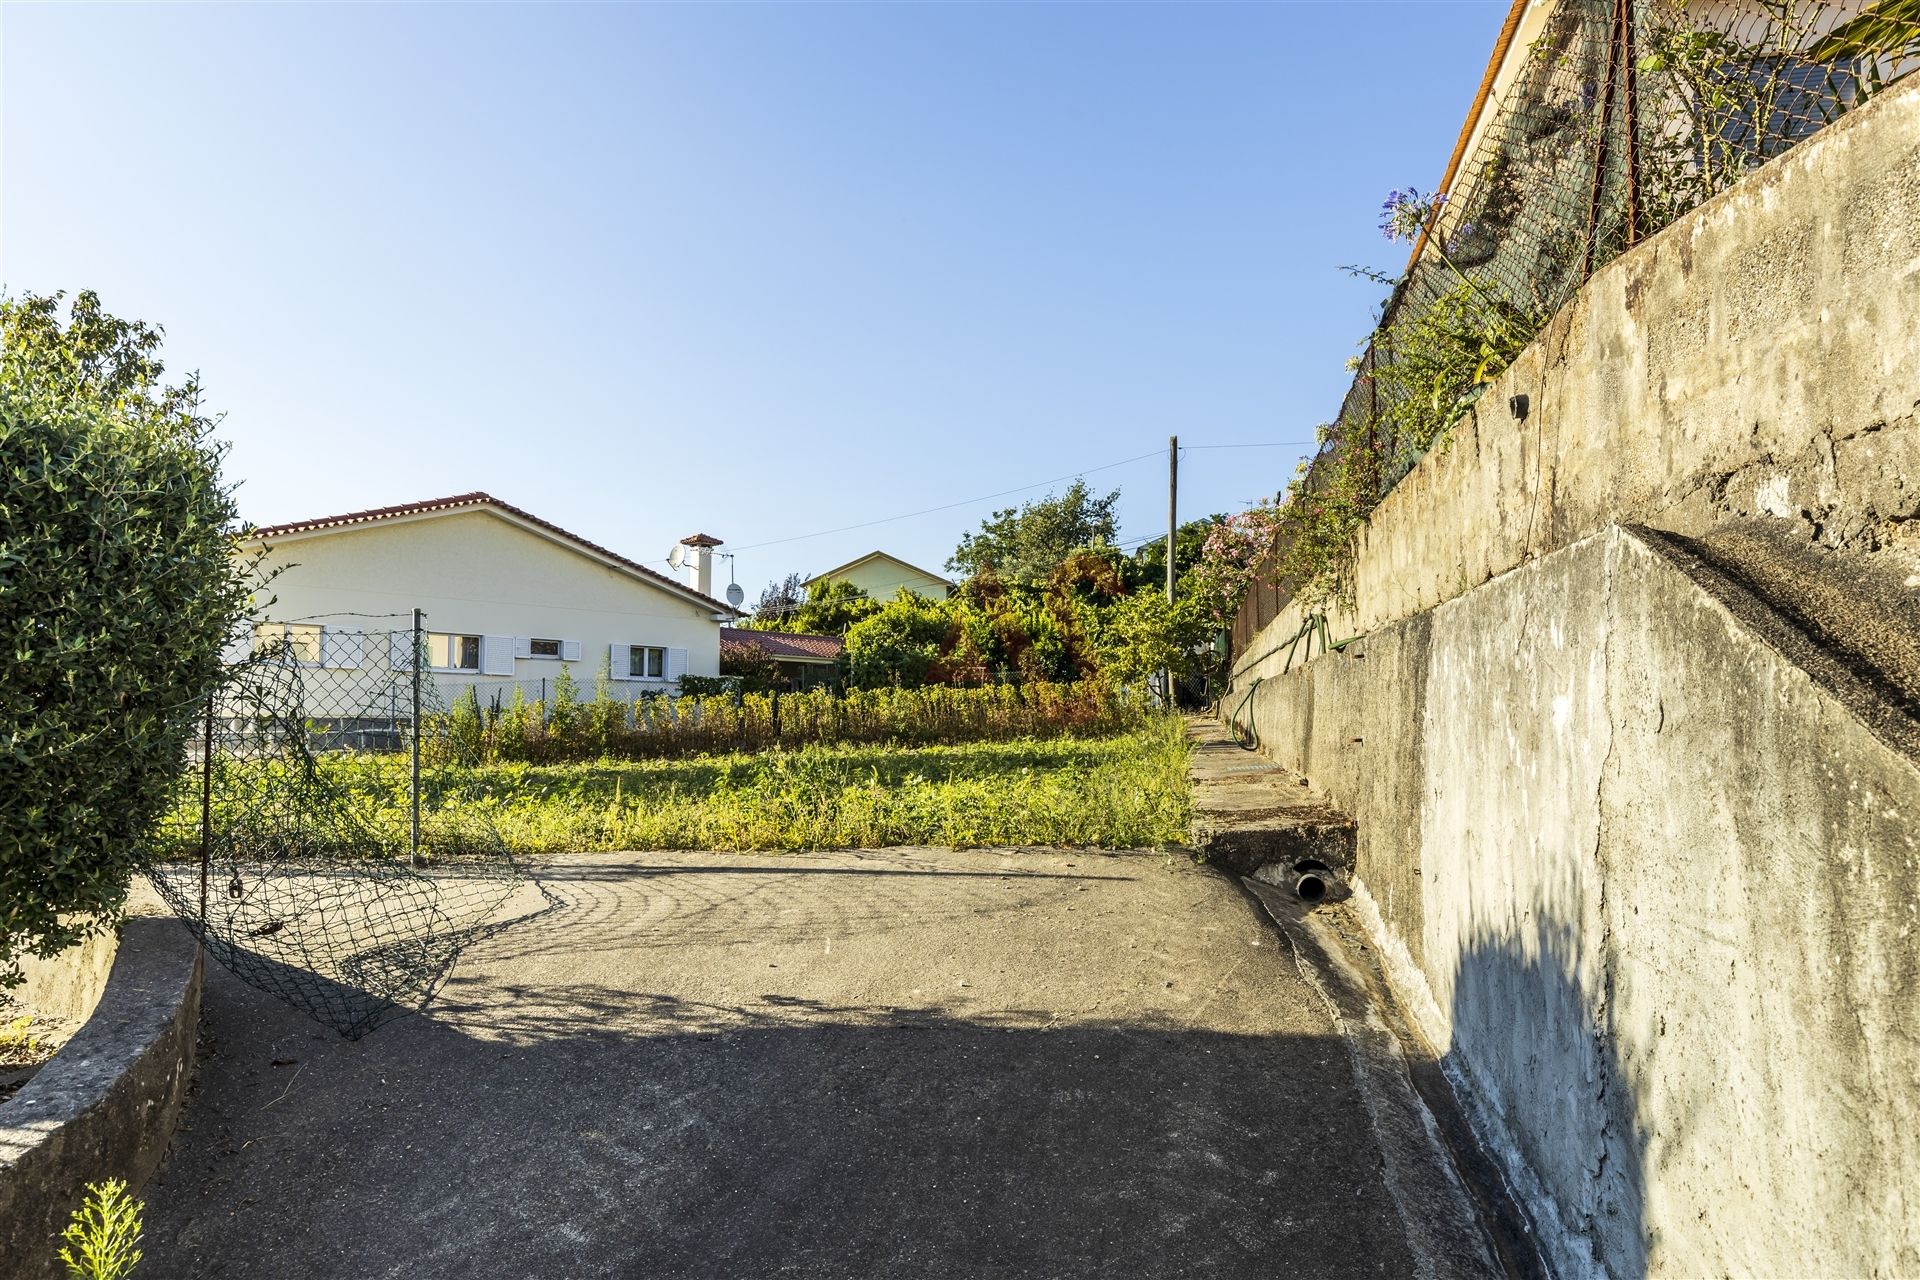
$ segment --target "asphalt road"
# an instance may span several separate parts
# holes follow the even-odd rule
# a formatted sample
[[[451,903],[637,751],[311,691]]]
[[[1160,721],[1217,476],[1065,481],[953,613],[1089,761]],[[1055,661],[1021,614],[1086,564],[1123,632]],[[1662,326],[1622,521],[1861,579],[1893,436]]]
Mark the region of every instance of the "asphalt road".
[[[1343,1277],[1435,1274],[1412,1254],[1346,1049],[1279,932],[1236,883],[1160,854],[904,851],[861,855],[618,855],[576,858],[546,873],[560,906],[473,946],[431,1008],[352,1043],[210,966],[197,1088],[165,1169],[147,1188],[146,1280],[174,1277],[1001,1277]]]

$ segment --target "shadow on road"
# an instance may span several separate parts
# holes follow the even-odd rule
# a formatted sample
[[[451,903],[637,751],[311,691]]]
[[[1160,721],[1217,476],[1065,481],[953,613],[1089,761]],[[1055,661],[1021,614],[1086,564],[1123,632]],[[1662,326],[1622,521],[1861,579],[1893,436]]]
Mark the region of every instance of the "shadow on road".
[[[1271,930],[1225,881],[1139,859],[1102,859],[1103,884],[1069,876],[799,876],[791,866],[705,877],[595,874],[556,882],[561,908],[475,945],[430,1011],[349,1043],[215,969],[211,974],[198,1091],[167,1167],[149,1189],[146,1277],[729,1277],[1350,1277],[1416,1275],[1343,1045],[1312,1006]],[[816,972],[754,932],[777,923],[775,939],[838,937],[878,959],[841,973],[808,941]],[[931,952],[966,949],[977,981],[927,990]],[[1036,869],[1065,871],[1076,858],[1057,854]]]

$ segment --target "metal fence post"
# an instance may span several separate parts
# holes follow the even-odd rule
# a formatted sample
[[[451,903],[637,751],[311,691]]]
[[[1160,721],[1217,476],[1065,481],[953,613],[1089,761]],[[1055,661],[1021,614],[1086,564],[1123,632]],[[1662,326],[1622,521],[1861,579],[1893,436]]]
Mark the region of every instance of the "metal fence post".
[[[421,728],[423,661],[423,613],[417,606],[413,611],[411,674],[412,700],[412,723],[410,765],[410,863],[417,868],[421,862]]]
[[[1586,242],[1580,280],[1582,284],[1593,275],[1607,167],[1610,161],[1609,133],[1621,51],[1623,6],[1616,0],[1610,25],[1601,99],[1598,108],[1598,128],[1588,211]]]
[[[1618,20],[1622,33],[1622,45],[1625,169],[1626,180],[1625,245],[1630,249],[1640,238],[1639,220],[1640,200],[1638,181],[1639,156],[1637,144],[1636,7],[1633,0],[1617,0],[1619,15]]]
[[[215,702],[218,692],[217,687],[208,694],[203,727],[201,774],[201,800],[199,894],[199,915],[201,942],[204,947],[208,915],[208,894],[211,835],[211,783]]]

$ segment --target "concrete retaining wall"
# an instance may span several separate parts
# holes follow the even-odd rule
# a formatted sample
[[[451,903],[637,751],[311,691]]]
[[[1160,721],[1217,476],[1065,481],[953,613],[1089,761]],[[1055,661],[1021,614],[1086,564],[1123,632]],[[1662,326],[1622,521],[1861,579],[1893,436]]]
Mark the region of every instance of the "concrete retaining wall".
[[[1309,776],[1358,821],[1357,877],[1396,983],[1536,1214],[1548,1254],[1564,1274],[1920,1275],[1920,1043],[1911,1022],[1920,969],[1920,731],[1762,606],[1657,535],[1612,528],[1284,676],[1270,672],[1251,703],[1263,753]]]
[[[0,1270],[12,1280],[59,1276],[58,1236],[89,1182],[117,1176],[138,1189],[160,1163],[184,1100],[192,1066],[201,984],[200,950],[189,932],[170,919],[135,918],[125,922],[106,986],[85,1025],[19,1093],[0,1106]]]
[[[1920,573],[1920,77],[1914,75],[1600,271],[1455,428],[1451,444],[1428,457],[1385,498],[1358,543],[1351,609],[1333,619],[1338,635],[1361,634],[1451,599],[1498,574],[1620,521],[1692,534],[1741,516],[1780,516],[1826,547],[1865,554],[1890,553]],[[1300,611],[1291,607],[1251,642],[1236,664],[1248,667],[1300,627]],[[1519,393],[1529,396],[1530,414],[1518,422],[1507,406]]]
[[[95,934],[56,955],[47,958],[25,957],[21,962],[23,982],[5,993],[6,999],[40,1016],[71,1024],[82,1023],[91,1014],[105,988],[117,948],[118,935],[108,932]]]

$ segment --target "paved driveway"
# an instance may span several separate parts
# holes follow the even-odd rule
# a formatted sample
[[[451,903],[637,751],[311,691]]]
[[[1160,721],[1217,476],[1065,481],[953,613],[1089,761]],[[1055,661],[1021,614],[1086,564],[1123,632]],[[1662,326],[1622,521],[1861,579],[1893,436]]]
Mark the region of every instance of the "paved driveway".
[[[1420,1272],[1380,1175],[1381,1160],[1342,1045],[1278,932],[1234,883],[1155,853],[893,851],[785,856],[619,855],[572,859],[546,874],[563,905],[471,948],[434,1006],[351,1043],[212,967],[198,1086],[166,1169],[148,1188],[147,1280],[169,1277],[1144,1277],[1401,1276]]]

